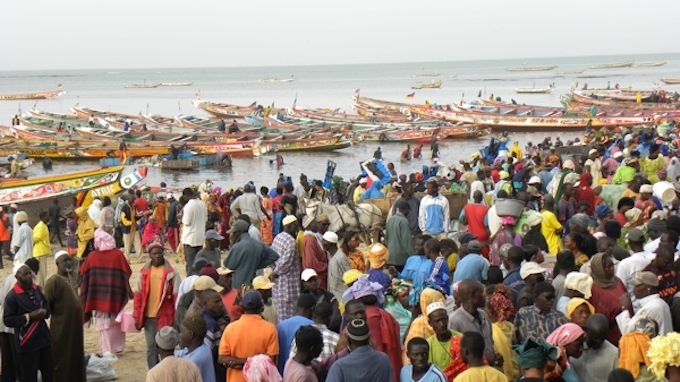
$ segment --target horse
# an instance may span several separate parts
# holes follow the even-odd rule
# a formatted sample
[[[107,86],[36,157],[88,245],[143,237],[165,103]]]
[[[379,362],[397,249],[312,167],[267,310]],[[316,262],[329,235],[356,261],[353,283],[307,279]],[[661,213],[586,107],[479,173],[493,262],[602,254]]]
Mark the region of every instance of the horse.
[[[382,230],[381,224],[383,220],[382,211],[376,205],[369,203],[361,203],[353,206],[345,205],[334,205],[316,201],[308,203],[306,210],[307,215],[315,217],[324,214],[328,216],[330,224],[328,230],[338,233],[343,232],[348,228],[353,228],[365,234],[367,239],[369,231],[377,229]],[[369,243],[368,239],[365,243]]]

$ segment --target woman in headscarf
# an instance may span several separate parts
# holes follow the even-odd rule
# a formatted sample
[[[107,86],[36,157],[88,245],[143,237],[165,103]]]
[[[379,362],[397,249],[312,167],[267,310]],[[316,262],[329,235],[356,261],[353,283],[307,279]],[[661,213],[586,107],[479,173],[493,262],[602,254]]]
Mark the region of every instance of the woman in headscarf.
[[[370,268],[368,272],[369,278],[370,281],[378,283],[383,286],[384,290],[387,291],[390,287],[392,282],[390,277],[384,270],[386,262],[389,257],[389,250],[382,243],[376,243],[370,247],[367,254],[367,258]]]
[[[512,336],[514,332],[514,326],[512,322],[516,312],[511,300],[511,293],[508,287],[503,284],[487,287],[487,293],[490,289],[492,293],[487,296],[486,311],[492,323],[492,334],[495,351],[503,356],[503,371],[509,380],[515,380],[519,374],[519,367],[515,353],[512,350]]]
[[[276,365],[272,360],[270,356],[263,354],[259,354],[248,358],[243,367],[243,374],[247,382],[282,382],[282,377],[279,373]]]
[[[85,255],[87,255],[86,250],[90,241],[94,239],[94,234],[96,227],[95,223],[88,214],[87,210],[83,207],[78,207],[75,211],[77,218],[77,228],[75,232],[78,247],[76,255],[80,260]]]
[[[505,244],[511,244],[518,247],[522,247],[523,240],[521,235],[515,231],[516,218],[509,216],[503,216],[501,219],[501,228],[494,236],[490,247],[489,258],[490,265],[495,266],[500,266],[502,262],[501,259],[501,253],[500,248]]]
[[[360,243],[360,236],[359,232],[353,231],[347,231],[341,246],[342,251],[347,257],[349,261],[351,268],[356,269],[363,273],[367,272],[366,271],[366,261],[364,256],[362,252],[358,250]]]
[[[406,331],[404,343],[407,344],[412,338],[419,337],[427,339],[428,338],[435,334],[433,329],[429,324],[427,315],[425,313],[427,306],[435,302],[444,302],[445,300],[442,293],[432,288],[424,288],[420,294],[419,303],[413,308],[412,321]],[[411,362],[406,355],[406,349],[405,345],[402,354],[402,359],[405,365]]]
[[[574,298],[581,298],[587,300],[591,298],[592,292],[593,279],[590,275],[583,273],[573,271],[568,273],[565,279],[564,286],[564,292],[557,302],[557,310],[565,314],[566,315],[569,302]]]
[[[656,378],[651,369],[652,361],[648,355],[650,350],[651,339],[657,337],[652,327],[656,324],[651,319],[651,325],[643,325],[648,328],[625,334],[620,338],[619,347],[619,367],[629,371],[637,381],[646,382],[665,382],[666,378]]]
[[[595,307],[586,300],[582,298],[572,298],[567,305],[566,312],[567,317],[569,321],[576,324],[585,329],[587,320],[591,315],[595,313]]]
[[[220,249],[224,250],[229,248],[230,243],[229,236],[228,232],[230,228],[231,212],[230,208],[231,200],[232,189],[228,189],[218,197],[217,202],[217,206],[221,209],[220,218],[219,229],[220,235],[225,238],[220,241]]]
[[[619,328],[616,322],[616,317],[621,311],[621,296],[626,295],[628,291],[622,281],[615,276],[613,256],[603,253],[598,253],[592,257],[590,262],[591,268],[591,274],[593,281],[591,303],[595,307],[595,311],[604,315],[609,320],[609,332],[607,338],[613,345],[617,346],[621,335]]]
[[[549,192],[553,195],[556,201],[559,201],[562,197],[564,186],[566,182],[572,184],[576,182],[579,178],[578,174],[575,174],[574,171],[575,166],[572,160],[566,160],[562,166],[562,171],[557,173],[554,177],[550,184],[550,188]],[[558,213],[558,211],[556,210],[553,212]]]
[[[636,228],[644,223],[644,215],[642,210],[635,207],[630,209],[625,212],[626,224],[622,227],[629,230]]]
[[[594,191],[591,187],[592,180],[592,176],[589,172],[585,172],[580,176],[579,185],[575,196],[577,202],[586,201],[589,207],[587,212],[588,216],[593,216],[594,212],[596,196]]]
[[[273,238],[273,223],[272,219],[265,218],[260,221],[260,227],[259,227],[262,237],[262,243],[267,245],[271,245]],[[268,216],[273,217],[273,212],[272,205],[273,207],[272,197],[269,196],[269,189],[263,185],[260,189],[261,197],[261,208],[265,211],[265,215]]]
[[[669,382],[676,382],[680,381],[680,349],[677,344],[680,344],[680,333],[674,332],[665,335],[656,337],[652,340],[647,354],[651,363],[649,368],[654,375],[659,379],[667,378]]]
[[[581,327],[573,323],[568,323],[561,326],[551,333],[546,340],[546,342],[558,347],[561,351],[560,357],[553,367],[547,370],[543,378],[548,382],[553,381],[580,382],[575,371],[569,364],[569,358],[579,358],[583,353],[585,338],[585,333]]]
[[[544,377],[546,365],[557,362],[560,352],[558,348],[542,340],[538,340],[528,339],[523,343],[514,347],[523,378],[523,380],[535,382],[540,382],[545,381]]]
[[[122,251],[116,247],[115,239],[101,228],[95,231],[94,240],[95,249],[88,255],[80,269],[82,280],[80,286],[80,296],[83,307],[84,317],[84,322],[88,322],[92,316],[96,317],[96,327],[100,334],[100,348],[102,353],[110,352],[115,353],[124,351],[125,342],[125,333],[121,331],[120,323],[116,321],[116,317],[125,307],[129,299],[133,297],[129,281],[132,271]]]

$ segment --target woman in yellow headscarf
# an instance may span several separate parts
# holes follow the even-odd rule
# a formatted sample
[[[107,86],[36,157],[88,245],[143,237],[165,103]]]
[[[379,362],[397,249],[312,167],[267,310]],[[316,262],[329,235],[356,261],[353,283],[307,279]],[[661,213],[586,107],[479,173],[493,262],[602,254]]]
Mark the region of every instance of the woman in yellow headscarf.
[[[444,302],[445,299],[442,293],[432,288],[424,288],[420,295],[419,306],[419,310],[415,311],[413,315],[414,318],[405,333],[404,344],[408,344],[411,338],[419,337],[427,339],[435,334],[433,329],[428,322],[428,318],[425,314],[426,307],[432,303],[437,302]],[[402,357],[404,364],[409,364],[410,360],[406,355],[406,346],[403,346]]]
[[[514,330],[513,321],[516,311],[511,301],[511,293],[508,287],[503,284],[499,284],[494,286],[488,286],[492,290],[487,290],[487,301],[486,310],[492,323],[492,335],[495,351],[502,355],[503,359],[503,371],[509,380],[515,380],[519,375],[519,366],[516,354],[513,350],[511,341]]]
[[[75,211],[77,218],[77,228],[75,233],[78,247],[76,254],[78,258],[82,258],[90,241],[94,239],[94,233],[96,229],[96,224],[89,216],[85,207],[78,207]]]
[[[586,322],[591,315],[595,313],[595,309],[593,305],[585,299],[576,297],[571,299],[567,305],[566,311],[569,321],[578,325],[585,330],[586,327]]]

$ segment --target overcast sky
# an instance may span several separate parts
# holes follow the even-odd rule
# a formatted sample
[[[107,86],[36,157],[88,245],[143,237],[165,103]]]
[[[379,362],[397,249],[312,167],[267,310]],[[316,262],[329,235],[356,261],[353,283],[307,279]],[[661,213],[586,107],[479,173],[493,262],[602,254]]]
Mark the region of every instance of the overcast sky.
[[[637,1],[625,0],[464,0],[429,1],[399,0],[291,0],[128,0],[106,1],[78,0],[0,0],[3,36],[0,40],[0,70],[198,67],[256,66],[440,61],[679,52],[677,20],[680,10],[680,0]]]

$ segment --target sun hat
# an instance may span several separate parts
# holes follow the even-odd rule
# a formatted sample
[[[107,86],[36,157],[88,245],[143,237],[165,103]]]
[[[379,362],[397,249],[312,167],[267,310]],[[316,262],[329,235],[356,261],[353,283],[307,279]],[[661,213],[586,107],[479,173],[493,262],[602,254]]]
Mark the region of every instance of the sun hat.
[[[156,333],[155,338],[156,345],[161,349],[166,350],[174,350],[179,342],[179,335],[177,331],[173,327],[169,326],[165,326]]]

